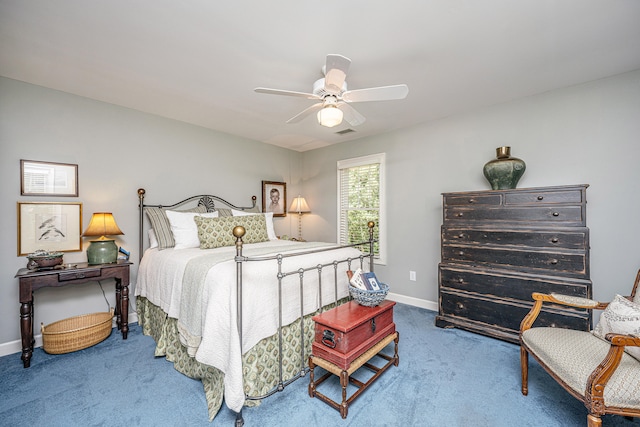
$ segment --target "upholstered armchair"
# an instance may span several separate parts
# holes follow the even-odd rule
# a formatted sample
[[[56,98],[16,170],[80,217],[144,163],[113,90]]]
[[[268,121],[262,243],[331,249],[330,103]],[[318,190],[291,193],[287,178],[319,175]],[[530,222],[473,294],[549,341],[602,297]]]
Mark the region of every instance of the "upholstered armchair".
[[[533,293],[534,305],[520,325],[522,395],[528,395],[528,354],[532,355],[551,376],[556,381],[572,395],[584,403],[588,411],[587,427],[602,426],[601,415],[614,414],[630,417],[640,417],[640,297],[637,293],[640,280],[639,270],[630,297],[617,296],[611,303],[603,303],[588,299],[552,294]],[[544,304],[552,304],[576,307],[592,310],[603,310],[598,325],[590,332],[550,327],[532,327]]]

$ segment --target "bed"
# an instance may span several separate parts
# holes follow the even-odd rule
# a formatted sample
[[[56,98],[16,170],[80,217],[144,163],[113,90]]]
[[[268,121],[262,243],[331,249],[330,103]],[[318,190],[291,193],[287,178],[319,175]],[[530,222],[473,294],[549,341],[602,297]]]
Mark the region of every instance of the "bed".
[[[250,206],[236,206],[215,195],[193,196],[171,205],[146,204],[144,189],[139,189],[139,252],[141,256],[135,293],[139,323],[144,334],[149,335],[156,341],[155,355],[165,357],[182,373],[203,382],[210,421],[217,414],[223,402],[238,415],[236,425],[242,425],[242,407],[254,405],[306,374],[314,332],[312,316],[349,300],[347,270],[370,270],[373,265],[373,223],[369,223],[369,241],[344,247],[328,243],[279,240],[274,234],[272,214],[258,212],[255,196]]]

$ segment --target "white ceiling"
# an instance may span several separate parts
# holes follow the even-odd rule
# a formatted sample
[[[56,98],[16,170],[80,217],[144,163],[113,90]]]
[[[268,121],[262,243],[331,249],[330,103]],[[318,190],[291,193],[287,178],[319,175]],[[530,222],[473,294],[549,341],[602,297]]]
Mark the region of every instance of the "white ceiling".
[[[450,115],[575,84],[640,69],[640,0],[323,0],[249,0],[120,0],[98,1],[76,0],[0,0],[0,75],[300,151],[304,151],[409,126]],[[343,137],[335,132],[349,128],[346,122],[335,128],[320,127],[312,115],[296,125],[284,122],[315,102],[307,99],[254,93],[253,89],[259,86],[310,93],[328,53],[342,54],[353,60],[346,80],[352,89],[407,83],[410,95],[404,100],[351,104],[368,120]]]

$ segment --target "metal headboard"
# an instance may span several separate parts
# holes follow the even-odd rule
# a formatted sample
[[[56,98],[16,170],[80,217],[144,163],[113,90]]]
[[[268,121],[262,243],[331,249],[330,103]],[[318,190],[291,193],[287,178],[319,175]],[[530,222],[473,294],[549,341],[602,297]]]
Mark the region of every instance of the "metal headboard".
[[[144,204],[144,198],[146,193],[145,189],[141,188],[137,190],[139,201],[139,260],[141,260],[143,255],[144,241],[144,236],[143,229],[145,213],[144,212],[144,208],[151,207],[166,209],[173,209],[190,203],[198,200],[198,206],[205,206],[208,212],[210,212],[217,208],[216,203],[217,202],[221,203],[224,207],[239,210],[246,210],[255,209],[257,201],[257,197],[252,195],[252,206],[237,206],[220,197],[213,195],[197,195],[189,197],[179,202],[170,205],[154,204]]]

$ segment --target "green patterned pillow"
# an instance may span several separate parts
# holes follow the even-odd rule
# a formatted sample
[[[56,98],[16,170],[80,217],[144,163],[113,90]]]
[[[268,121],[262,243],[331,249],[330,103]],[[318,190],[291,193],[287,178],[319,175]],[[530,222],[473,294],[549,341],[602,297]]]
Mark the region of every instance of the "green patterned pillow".
[[[266,228],[265,215],[258,214],[239,217],[220,217],[216,218],[194,217],[198,230],[198,235],[201,249],[209,249],[226,246],[231,246],[235,245],[235,238],[232,233],[235,226],[243,226],[246,232],[243,238],[243,243],[257,243],[269,240]]]

